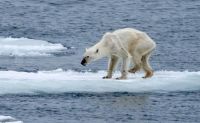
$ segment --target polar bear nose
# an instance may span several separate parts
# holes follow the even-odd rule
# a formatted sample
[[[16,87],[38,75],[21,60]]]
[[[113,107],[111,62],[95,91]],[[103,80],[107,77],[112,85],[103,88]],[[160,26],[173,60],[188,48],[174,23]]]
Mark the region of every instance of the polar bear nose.
[[[83,60],[81,62],[82,65],[85,66],[86,66],[87,60],[86,62],[86,58],[83,58]]]

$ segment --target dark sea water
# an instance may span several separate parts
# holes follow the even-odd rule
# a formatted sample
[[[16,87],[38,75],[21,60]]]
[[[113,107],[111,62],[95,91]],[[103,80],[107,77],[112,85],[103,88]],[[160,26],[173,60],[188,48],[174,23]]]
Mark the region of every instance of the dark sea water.
[[[86,123],[113,123],[117,122],[138,123],[199,123],[200,121],[200,83],[200,46],[200,1],[196,0],[0,0],[0,38],[0,70],[3,71],[0,78],[0,115],[6,115],[14,117],[26,123],[77,123],[81,122]],[[189,90],[181,89],[170,91],[165,90],[176,87],[176,84],[168,86],[164,91],[154,92],[138,91],[140,92],[126,91],[97,92],[93,91],[83,92],[70,92],[70,88],[74,88],[78,86],[69,87],[63,91],[58,93],[53,93],[54,85],[46,85],[40,89],[40,84],[34,87],[39,88],[36,94],[30,94],[28,88],[32,91],[32,86],[28,86],[24,84],[18,85],[16,79],[23,74],[41,71],[50,71],[58,69],[65,71],[72,70],[76,74],[77,72],[88,71],[95,73],[100,70],[106,71],[107,60],[103,59],[93,63],[84,68],[80,63],[85,48],[90,46],[99,41],[104,33],[126,27],[132,27],[147,32],[157,44],[157,48],[151,59],[151,64],[155,71],[178,71],[183,72],[174,74],[173,76],[179,75],[184,76],[184,71],[190,71],[194,72],[187,81],[191,80],[195,88],[187,83],[190,88]],[[36,42],[42,40],[48,42],[53,46],[59,44],[66,48],[62,51],[54,52],[44,56],[41,54],[45,52],[40,45],[38,48],[40,55],[31,55],[29,54],[37,52],[37,47],[28,53],[26,48],[21,40],[23,36],[31,46]],[[8,42],[8,36],[12,39],[18,39],[15,44],[12,50],[2,45]],[[4,79],[9,75],[6,74],[11,74],[12,81],[16,83],[10,85],[8,79]],[[61,73],[56,79],[60,80],[62,77],[66,79],[66,74]],[[24,93],[18,93],[15,88],[24,90]],[[47,90],[47,87],[50,93],[43,92],[40,90]],[[158,83],[162,83],[162,79],[158,79]],[[5,71],[15,71],[15,74]],[[43,79],[43,73],[38,75]],[[26,39],[35,39],[32,42]],[[22,78],[19,80],[27,81]]]

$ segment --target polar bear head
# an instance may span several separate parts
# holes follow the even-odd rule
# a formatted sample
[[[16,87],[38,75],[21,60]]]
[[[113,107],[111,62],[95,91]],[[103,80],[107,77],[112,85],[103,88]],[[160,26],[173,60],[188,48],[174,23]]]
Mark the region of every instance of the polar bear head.
[[[86,49],[82,59],[81,64],[84,66],[89,63],[93,61],[95,61],[102,58],[110,55],[111,48],[113,43],[111,42],[113,42],[112,39],[112,34],[110,33],[106,33],[103,37],[98,43],[91,47],[87,49],[86,47]]]
[[[97,48],[93,46],[94,47],[92,47],[88,49],[86,47],[86,50],[83,56],[83,60],[81,62],[82,65],[84,66],[89,63],[96,60],[101,58],[103,56],[101,55],[100,54],[100,50],[102,49]]]

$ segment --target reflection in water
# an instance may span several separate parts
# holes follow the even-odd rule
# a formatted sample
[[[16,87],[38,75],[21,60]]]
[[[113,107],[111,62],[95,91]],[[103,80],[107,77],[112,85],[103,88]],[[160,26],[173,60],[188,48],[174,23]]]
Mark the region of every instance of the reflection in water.
[[[128,107],[132,108],[130,107],[140,108],[142,107],[147,103],[148,99],[148,95],[136,95],[132,96],[132,95],[130,96],[122,96],[115,98],[115,102],[113,102],[113,106],[118,107]]]

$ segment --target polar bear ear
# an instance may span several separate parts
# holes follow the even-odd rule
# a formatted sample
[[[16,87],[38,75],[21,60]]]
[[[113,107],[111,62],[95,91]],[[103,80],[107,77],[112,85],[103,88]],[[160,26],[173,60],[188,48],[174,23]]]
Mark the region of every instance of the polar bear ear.
[[[85,48],[85,51],[89,50],[87,49],[89,48]]]

